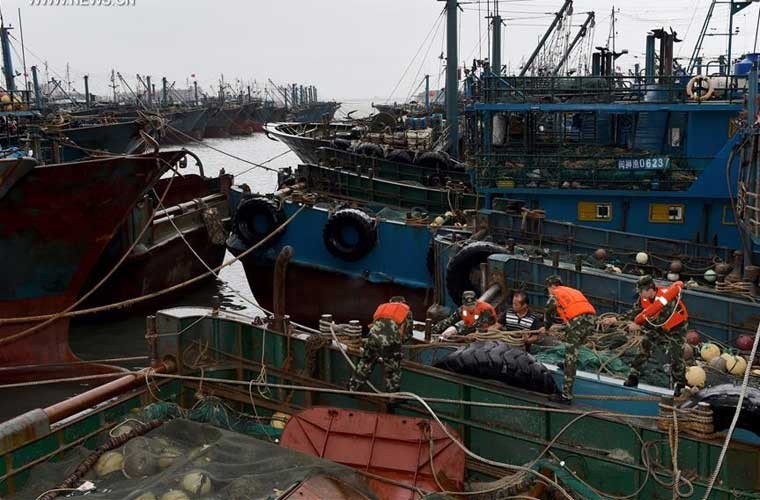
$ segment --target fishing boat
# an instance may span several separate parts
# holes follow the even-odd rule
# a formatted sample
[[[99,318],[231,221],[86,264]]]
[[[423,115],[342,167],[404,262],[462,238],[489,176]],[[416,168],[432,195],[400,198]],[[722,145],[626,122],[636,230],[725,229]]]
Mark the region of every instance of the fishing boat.
[[[184,156],[184,152],[168,151],[163,153],[92,159],[58,164],[40,165],[33,158],[0,159],[3,180],[0,186],[0,252],[8,261],[0,289],[0,339],[2,364],[6,367],[39,363],[55,363],[75,360],[68,346],[68,317],[48,318],[72,306],[101,254],[148,188]],[[1,378],[7,380],[16,376],[5,371]]]
[[[229,190],[234,178],[222,172],[218,176],[207,177],[199,159],[195,158],[199,174],[184,173],[181,177],[165,178],[158,181],[136,206],[104,251],[82,289],[81,295],[87,293],[102,280],[107,279],[83,304],[83,308],[122,303],[161,291],[205,275],[205,280],[195,280],[199,284],[215,278],[215,273],[209,272],[222,264],[226,250],[225,246],[230,220]],[[155,302],[166,300],[168,296],[162,295],[152,301],[139,302],[141,308],[155,307]],[[147,229],[136,244],[136,239],[146,225]],[[120,313],[131,308],[126,306],[118,308]],[[129,256],[116,268],[127,251]]]
[[[290,498],[286,485],[301,485],[304,475],[295,475],[294,460],[308,470],[317,465],[353,484],[354,473],[374,479],[367,490],[385,498],[418,498],[445,489],[449,494],[487,492],[542,498],[558,494],[593,499],[624,495],[639,499],[665,497],[678,488],[684,498],[750,498],[758,487],[753,470],[758,466],[760,441],[751,429],[737,429],[724,445],[725,415],[731,409],[697,393],[701,405],[695,409],[686,401],[674,415],[672,403],[657,387],[626,388],[612,378],[579,372],[578,404],[570,409],[553,407],[542,392],[497,381],[452,373],[423,362],[436,346],[410,345],[403,366],[402,393],[395,395],[395,415],[386,415],[388,397],[374,392],[351,393],[343,389],[358,355],[354,334],[317,332],[289,323],[285,316],[253,318],[220,309],[176,308],[149,317],[147,335],[153,367],[124,375],[107,386],[25,414],[0,426],[6,466],[0,486],[5,493],[41,495],[56,487],[87,488],[91,494],[109,499],[123,491],[159,495],[170,489],[204,486],[203,494],[224,493],[239,476],[263,469],[270,476],[263,487],[280,489],[279,498]],[[379,483],[404,487],[408,496],[396,496],[376,489]],[[283,447],[332,461],[324,462],[284,452]],[[148,467],[137,469],[128,456],[136,451]],[[254,442],[249,436],[280,441],[280,448]],[[53,456],[64,458],[59,465],[38,466]],[[170,467],[151,466],[153,453]],[[370,381],[380,387],[379,372]],[[368,456],[370,441],[375,442],[375,451]],[[95,465],[95,475],[82,476]],[[83,443],[89,450],[73,451]],[[226,452],[235,440],[235,453]]]
[[[209,138],[225,138],[231,135],[230,130],[242,112],[242,107],[238,105],[222,105],[215,110],[211,115],[206,125],[204,137]]]
[[[208,109],[200,107],[183,110],[182,109],[168,113],[166,117],[168,121],[166,131],[160,142],[163,144],[184,144],[190,142],[193,138],[197,139],[201,139],[198,134],[194,134],[194,130],[198,127],[200,122],[205,119],[205,115],[208,113]]]

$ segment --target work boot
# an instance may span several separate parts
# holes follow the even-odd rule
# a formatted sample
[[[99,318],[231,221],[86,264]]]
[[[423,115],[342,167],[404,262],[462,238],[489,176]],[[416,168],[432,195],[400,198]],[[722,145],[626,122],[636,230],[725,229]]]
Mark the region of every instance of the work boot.
[[[637,387],[639,383],[639,381],[638,376],[631,374],[624,383],[623,385],[627,387]]]
[[[550,401],[561,404],[567,405],[571,405],[572,403],[572,398],[567,396],[562,393],[553,393],[549,398]]]

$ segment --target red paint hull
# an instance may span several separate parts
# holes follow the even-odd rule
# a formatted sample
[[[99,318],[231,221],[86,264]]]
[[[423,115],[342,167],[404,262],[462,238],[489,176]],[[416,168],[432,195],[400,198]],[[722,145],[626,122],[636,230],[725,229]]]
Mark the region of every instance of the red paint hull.
[[[68,319],[57,320],[26,336],[11,341],[7,338],[41,323],[3,323],[2,319],[52,314],[63,310],[74,303],[82,287],[104,249],[147,188],[154,183],[166,169],[166,162],[175,162],[178,152],[161,152],[162,163],[153,156],[102,159],[36,167],[12,186],[0,202],[0,250],[11,261],[4,263],[4,283],[0,284],[0,366],[72,361],[76,359],[68,346]]]

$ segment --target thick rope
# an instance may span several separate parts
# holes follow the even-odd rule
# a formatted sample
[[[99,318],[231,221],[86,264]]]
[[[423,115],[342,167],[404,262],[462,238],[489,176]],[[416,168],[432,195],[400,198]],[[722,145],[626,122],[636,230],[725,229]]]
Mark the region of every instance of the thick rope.
[[[27,317],[0,319],[0,325],[18,323],[22,323],[46,320],[52,318],[75,317],[123,308],[175,291],[206,278],[231,265],[240,260],[267,243],[295,219],[306,206],[301,206],[297,211],[271,233],[254,245],[235,257],[214,268],[212,273],[208,271],[186,281],[146,295],[106,305],[75,311],[67,311],[60,313]],[[21,332],[13,336],[0,339],[0,345],[16,339],[26,332]]]

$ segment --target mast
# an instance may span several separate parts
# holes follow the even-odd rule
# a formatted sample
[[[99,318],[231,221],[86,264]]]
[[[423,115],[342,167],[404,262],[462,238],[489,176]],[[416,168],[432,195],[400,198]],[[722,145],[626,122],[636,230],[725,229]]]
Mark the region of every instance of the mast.
[[[457,0],[446,0],[447,22],[447,42],[446,77],[445,97],[446,103],[446,116],[449,134],[450,155],[455,159],[459,158],[458,92],[458,64],[457,41],[458,37],[457,28]]]
[[[426,112],[430,112],[430,75],[426,73],[425,78],[425,106]]]
[[[567,60],[581,38],[585,36],[589,27],[594,21],[595,14],[593,11],[588,13],[587,19],[586,19],[571,43],[554,69],[552,73],[553,76],[557,75]],[[614,48],[614,41],[613,46]]]
[[[573,0],[565,0],[565,2],[560,10],[556,14],[554,20],[545,33],[526,63],[524,65],[519,75],[521,77],[525,75],[531,66],[546,42],[568,9],[571,8]]]
[[[13,93],[16,89],[14,78],[15,74],[13,68],[9,35],[11,27],[7,27],[3,24],[0,24],[0,42],[2,47],[3,65],[3,69],[6,85],[6,90]]]

